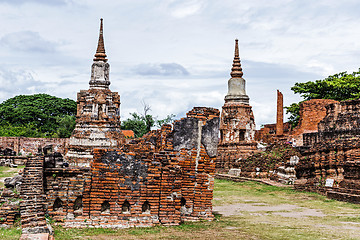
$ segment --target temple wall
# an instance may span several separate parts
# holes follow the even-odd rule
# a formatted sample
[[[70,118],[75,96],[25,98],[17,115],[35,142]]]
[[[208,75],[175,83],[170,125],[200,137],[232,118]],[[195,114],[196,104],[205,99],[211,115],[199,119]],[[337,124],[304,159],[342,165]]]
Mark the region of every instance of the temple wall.
[[[9,148],[15,151],[17,155],[20,154],[24,156],[30,155],[34,155],[38,152],[38,148],[42,148],[48,145],[53,145],[54,147],[53,146],[54,151],[59,152],[62,154],[65,154],[65,151],[68,140],[67,138],[37,138],[15,137],[0,137],[0,146],[2,149]]]
[[[360,138],[360,125],[358,121],[359,118],[360,100],[349,100],[331,104],[326,107],[327,112],[325,117],[318,123],[319,131],[315,133],[308,133],[304,134],[304,147],[299,148],[302,154],[302,158],[296,168],[298,180],[295,185],[299,189],[303,189],[322,193],[334,199],[360,203]],[[332,186],[326,186],[326,180],[334,182]]]
[[[300,103],[300,117],[298,126],[291,131],[291,137],[292,141],[296,146],[300,146],[304,145],[303,140],[303,134],[305,133],[318,132],[318,124],[326,115],[326,106],[333,103],[337,103],[337,101],[329,99],[313,99]]]
[[[44,188],[49,215],[55,220],[68,227],[109,227],[113,228],[153,226],[158,224],[175,225],[183,221],[191,221],[203,219],[208,220],[213,219],[212,210],[212,202],[214,184],[215,162],[218,140],[219,110],[210,108],[195,108],[188,113],[186,118],[176,121],[173,128],[169,125],[164,125],[161,130],[152,131],[141,138],[134,140],[118,149],[94,149],[94,157],[89,167],[85,168],[46,168]]]

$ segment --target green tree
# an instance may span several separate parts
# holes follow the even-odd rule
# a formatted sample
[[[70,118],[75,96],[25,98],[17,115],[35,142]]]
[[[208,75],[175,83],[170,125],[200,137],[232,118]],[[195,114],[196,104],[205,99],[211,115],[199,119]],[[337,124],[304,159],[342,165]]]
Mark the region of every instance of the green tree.
[[[127,120],[122,121],[121,126],[122,129],[127,130],[133,130],[136,138],[140,137],[147,133],[151,130],[151,128],[155,126],[160,127],[164,124],[172,123],[175,116],[174,114],[168,115],[165,119],[157,120],[151,115],[149,114],[144,115],[140,115],[136,113],[131,113],[131,118],[125,119]]]
[[[39,132],[39,135],[47,137],[60,136],[65,137],[69,137],[69,134],[65,134],[63,129],[65,122],[68,122],[67,126],[74,126],[76,111],[76,102],[70,99],[64,99],[46,94],[36,94],[32,95],[21,95],[8,99],[0,104],[0,125],[3,129],[9,128],[8,134],[4,131],[0,133],[3,135],[13,134],[13,136],[22,136],[29,137],[33,136],[32,131]],[[69,124],[70,118],[66,117],[68,116],[72,117],[73,124]],[[20,129],[28,129],[28,131],[20,131]],[[66,131],[71,133],[73,129],[69,129]]]
[[[148,132],[147,129],[146,123],[143,117],[139,115],[136,113],[131,113],[131,118],[125,119],[127,120],[122,121],[121,126],[122,129],[126,130],[130,130],[134,131],[134,134],[136,138],[143,136],[144,134]]]
[[[159,120],[156,120],[156,125],[158,128],[162,128],[160,127],[165,124],[169,124],[173,122],[176,115],[174,114],[169,114],[171,115],[167,115],[167,117],[163,119]]]
[[[57,117],[56,120],[57,124],[56,137],[62,138],[66,138],[70,137],[72,132],[75,127],[76,122],[74,121],[76,120],[75,116],[66,115],[63,117]]]
[[[360,68],[359,71],[348,74],[347,72],[343,72],[336,74],[330,76],[322,80],[310,81],[303,83],[296,83],[291,89],[297,94],[301,94],[301,96],[304,100],[319,99],[331,99],[339,101],[345,100],[356,99],[360,99]],[[299,105],[301,102],[297,103],[292,103],[289,107],[285,107],[286,109],[286,113],[290,113],[289,121],[294,128],[298,124],[299,118]]]
[[[0,125],[0,136],[11,137],[15,136],[34,137],[34,138],[41,137],[45,137],[45,134],[38,131],[36,127],[30,124],[29,124],[22,126],[13,126],[9,124],[4,124],[6,125]]]

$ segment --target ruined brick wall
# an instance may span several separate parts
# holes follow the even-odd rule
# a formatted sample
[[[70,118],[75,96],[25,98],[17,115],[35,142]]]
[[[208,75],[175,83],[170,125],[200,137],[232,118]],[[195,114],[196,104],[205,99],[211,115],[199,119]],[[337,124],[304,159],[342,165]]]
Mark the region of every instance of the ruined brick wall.
[[[0,147],[4,149],[4,148],[8,148],[12,149],[18,154],[24,155],[25,156],[30,155],[34,155],[38,153],[38,148],[42,148],[48,145],[53,145],[53,147],[54,151],[59,152],[64,155],[65,153],[66,146],[68,142],[68,138],[37,138],[15,137],[0,137]]]
[[[2,188],[4,189],[0,189],[0,228],[2,227],[6,228],[14,224],[14,222],[20,218],[20,200],[19,193],[15,191],[12,189]]]
[[[212,197],[213,191],[216,153],[218,141],[219,110],[210,108],[195,108],[183,119],[175,121],[173,129],[168,125],[164,125],[161,130],[152,131],[140,139],[136,139],[116,150],[106,149],[94,149],[94,158],[89,168],[79,168],[45,169],[45,189],[49,214],[57,221],[63,222],[64,226],[75,227],[93,226],[98,227],[111,227],[152,226],[157,224],[174,225],[186,220],[213,219],[212,210]]]
[[[66,219],[70,226],[74,218],[77,218],[76,223],[83,222],[87,219],[90,210],[89,207],[89,189],[91,184],[90,169],[88,168],[48,168],[44,170],[45,184],[44,186],[47,205],[47,210],[50,216],[56,221],[62,222]],[[84,204],[87,208],[83,208]]]
[[[299,179],[296,184],[296,188],[316,191],[325,194],[334,199],[342,200],[360,203],[360,175],[358,174],[360,169],[360,125],[358,124],[360,104],[360,100],[352,100],[348,101],[336,102],[326,106],[327,111],[326,116],[318,123],[319,131],[315,133],[308,133],[304,134],[304,147],[300,148],[302,152],[302,157],[298,166],[296,167],[297,175]],[[334,183],[333,187],[326,187],[325,183],[327,179],[333,179]]]
[[[283,122],[283,135],[285,136],[277,136],[276,131],[276,124],[265,124],[260,130],[256,130],[255,135],[255,141],[267,143],[272,143],[277,141],[280,139],[288,139],[283,137],[289,136],[291,130],[291,126],[289,122],[285,122],[284,124]]]
[[[308,101],[302,102],[300,105],[300,118],[298,126],[294,129],[291,134],[292,142],[297,146],[303,146],[303,134],[305,133],[318,132],[318,124],[326,115],[326,106],[333,103],[336,103],[337,101],[329,99],[313,99]]]

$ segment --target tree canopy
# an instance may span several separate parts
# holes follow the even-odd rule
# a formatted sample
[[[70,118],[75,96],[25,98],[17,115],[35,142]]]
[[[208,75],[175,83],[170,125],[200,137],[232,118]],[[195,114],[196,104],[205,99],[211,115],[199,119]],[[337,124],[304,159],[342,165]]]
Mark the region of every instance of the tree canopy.
[[[75,101],[67,98],[65,99],[60,98],[46,94],[36,94],[32,95],[19,95],[5,101],[0,104],[0,136],[13,136],[36,137],[69,137],[75,126],[75,117],[77,109]]]
[[[291,89],[297,94],[301,94],[301,96],[304,100],[303,101],[314,99],[331,99],[339,101],[345,100],[356,99],[360,99],[360,68],[359,71],[348,74],[347,72],[343,72],[336,74],[330,76],[322,80],[310,81],[303,83],[296,83]],[[299,119],[299,105],[302,101],[301,102],[292,104],[288,107],[286,107],[286,113],[290,113],[289,121],[293,127],[297,126]]]
[[[173,122],[174,114],[169,115],[164,119],[158,120],[150,114],[142,115],[139,114],[134,112],[130,114],[131,116],[132,117],[125,120],[121,122],[121,129],[128,130],[133,130],[134,132],[135,137],[137,138],[142,136],[150,131],[152,127],[160,127],[164,124],[170,123]]]

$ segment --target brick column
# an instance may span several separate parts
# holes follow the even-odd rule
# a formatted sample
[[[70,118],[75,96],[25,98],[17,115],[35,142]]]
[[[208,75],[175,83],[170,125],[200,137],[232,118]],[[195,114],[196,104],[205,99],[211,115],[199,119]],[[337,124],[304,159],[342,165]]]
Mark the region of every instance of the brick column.
[[[276,127],[276,135],[283,135],[283,101],[283,95],[278,89],[277,91],[277,110]]]

